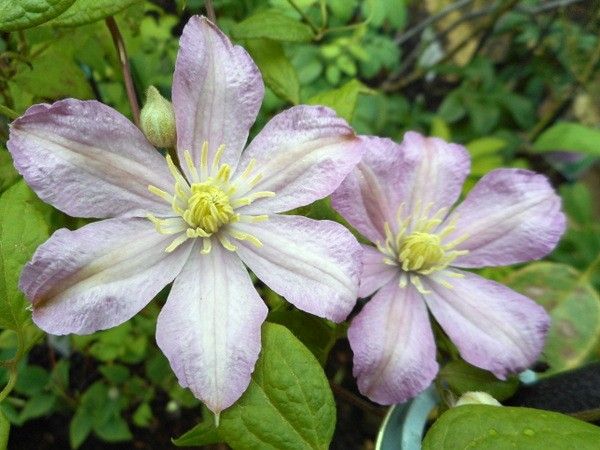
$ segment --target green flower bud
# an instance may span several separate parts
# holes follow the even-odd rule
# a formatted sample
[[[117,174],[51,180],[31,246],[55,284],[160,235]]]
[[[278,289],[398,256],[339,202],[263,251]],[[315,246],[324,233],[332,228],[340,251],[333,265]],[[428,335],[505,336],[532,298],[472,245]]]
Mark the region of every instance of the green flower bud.
[[[172,104],[160,94],[160,93],[154,86],[150,86],[147,91],[147,98],[140,115],[141,128],[146,137],[154,146],[164,148],[170,148],[175,146],[176,140],[175,116]]]

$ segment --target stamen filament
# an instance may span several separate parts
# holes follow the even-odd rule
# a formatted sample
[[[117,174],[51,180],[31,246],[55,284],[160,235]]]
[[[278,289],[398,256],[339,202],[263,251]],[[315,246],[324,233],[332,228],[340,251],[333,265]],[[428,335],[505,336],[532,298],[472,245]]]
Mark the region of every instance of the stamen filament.
[[[172,241],[170,245],[165,249],[165,252],[170,253],[172,252],[189,238],[186,234],[187,233],[182,233],[182,234]]]

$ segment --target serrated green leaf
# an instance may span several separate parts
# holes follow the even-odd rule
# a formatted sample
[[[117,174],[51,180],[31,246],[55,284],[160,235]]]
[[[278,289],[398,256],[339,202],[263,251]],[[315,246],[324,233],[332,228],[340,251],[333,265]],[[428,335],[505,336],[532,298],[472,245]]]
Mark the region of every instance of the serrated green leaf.
[[[263,38],[280,41],[309,42],[313,37],[313,33],[309,26],[295,19],[281,13],[276,10],[271,9],[256,13],[243,21],[235,25],[231,30],[232,37],[236,39],[250,39]]]
[[[309,350],[287,329],[280,325],[264,322],[262,337],[262,350],[248,389],[236,403],[221,414],[220,425],[217,431],[219,438],[225,441],[235,450],[272,449],[328,449],[335,425],[335,406],[327,378],[318,362]],[[205,421],[175,441],[176,445],[199,445],[203,443],[215,442],[211,422]]]
[[[58,26],[73,27],[91,23],[100,20],[118,13],[131,6],[143,0],[77,0],[75,4],[65,12],[52,21],[50,25]]]
[[[486,405],[466,405],[453,408],[446,412],[435,422],[423,441],[423,450],[453,449],[493,450],[509,448],[527,450],[570,449],[587,450],[597,449],[600,441],[600,428],[582,421],[558,413],[528,408],[490,406]]]
[[[373,94],[372,90],[363,85],[360,81],[353,79],[339,88],[320,93],[307,100],[306,104],[328,106],[335,110],[337,114],[348,121],[352,120],[358,99],[359,94]]]
[[[538,302],[551,314],[552,322],[542,354],[551,368],[543,376],[549,375],[580,366],[590,357],[596,347],[600,333],[600,298],[587,279],[569,265],[546,262],[538,262],[512,273],[506,281],[507,285]]]
[[[0,6],[0,31],[14,31],[28,28],[36,26],[48,21],[56,17],[68,9],[76,0],[3,0]]]
[[[501,401],[512,396],[518,388],[519,382],[516,377],[512,377],[505,381],[497,379],[494,375],[489,372],[471,365],[461,360],[455,360],[445,365],[441,370],[439,374],[439,379],[447,382],[448,384],[459,396],[470,391],[481,391],[486,392],[498,400]]]
[[[253,58],[260,70],[266,84],[281,98],[293,104],[299,104],[299,90],[300,88],[297,74],[293,66],[285,54],[283,48],[280,43],[267,39],[254,39],[246,41],[246,48]]]
[[[0,327],[16,330],[20,330],[30,319],[30,313],[26,309],[27,304],[22,294],[18,288],[18,281],[22,267],[31,257],[36,248],[48,237],[48,227],[42,215],[33,204],[38,201],[23,181],[19,181],[0,196]]]
[[[534,150],[538,152],[555,151],[560,151],[579,152],[596,157],[600,157],[600,129],[593,128],[576,123],[566,122],[559,122],[546,130],[539,136],[533,145]]]

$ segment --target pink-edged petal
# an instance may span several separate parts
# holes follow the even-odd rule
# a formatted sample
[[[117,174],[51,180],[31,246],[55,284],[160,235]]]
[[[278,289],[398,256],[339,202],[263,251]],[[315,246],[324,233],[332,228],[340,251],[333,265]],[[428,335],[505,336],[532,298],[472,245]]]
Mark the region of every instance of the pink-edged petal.
[[[471,191],[466,198],[449,216],[448,221],[456,220],[456,230],[446,238],[448,242],[466,235],[467,239],[455,248],[459,250],[469,250],[468,254],[460,256],[452,264],[459,267],[474,267],[507,265],[541,258],[550,252],[556,245],[565,229],[566,223],[565,217],[561,210],[561,200],[550,185],[546,177],[527,170],[517,169],[497,169],[484,176]]]
[[[360,272],[360,246],[352,234],[337,223],[325,220],[317,221],[300,216],[271,215],[267,222],[255,224],[235,223],[235,229],[252,235],[262,242],[262,247],[258,248],[246,241],[237,241],[238,253],[246,265],[269,287],[300,309],[337,322],[344,320],[354,307],[357,297]]]
[[[536,361],[542,349],[550,321],[549,316],[542,307],[530,299],[500,284],[483,278],[471,273],[459,271],[465,278],[447,278],[454,288],[444,287],[432,280],[425,281],[426,288],[433,292],[423,295],[430,311],[459,350],[462,357],[469,363],[492,372],[499,378],[504,379],[507,374],[524,370]],[[438,276],[444,276],[442,271]]]
[[[172,189],[172,181],[164,159],[148,142],[139,129],[117,111],[96,101],[85,101],[66,99],[50,105],[36,105],[11,124],[10,137],[7,146],[12,155],[16,168],[41,199],[72,216],[101,218],[121,215],[144,216],[148,210],[160,215],[169,214],[170,206],[147,190],[150,183],[166,191]]]
[[[335,190],[360,159],[362,152],[362,147],[351,128],[329,108],[314,106],[296,106],[276,115],[262,130],[251,143],[243,155],[238,168],[238,177],[252,160],[256,160],[255,173],[262,175],[262,180],[254,187],[253,191],[271,191],[276,193],[276,197],[259,199],[242,210],[246,213],[284,212],[325,197]]]
[[[406,158],[407,154],[400,145],[387,138],[369,137],[360,136],[364,151],[362,160],[332,195],[332,205],[349,223],[365,236],[374,242],[385,240],[384,223],[395,224],[397,208],[406,194],[407,187],[403,181],[407,174],[415,170],[416,162],[414,158]]]
[[[369,245],[361,245],[363,251],[362,256],[363,270],[360,278],[359,297],[367,297],[386,284],[394,277],[399,276],[399,270],[397,266],[388,265],[383,262],[384,255],[374,247]]]
[[[158,317],[156,337],[159,346],[168,359],[181,385],[188,388],[216,414],[233,404],[247,388],[261,347],[261,325],[267,316],[267,309],[254,287],[246,270],[238,256],[218,246],[214,246],[208,255],[200,254],[200,246],[196,245],[186,265],[174,283],[166,303]]]
[[[439,209],[451,207],[459,197],[465,180],[470,170],[470,157],[466,149],[460,145],[446,142],[436,137],[425,137],[415,132],[407,132],[404,136],[401,146],[407,160],[415,160],[415,169],[402,174],[405,185],[404,194],[402,201],[405,203],[404,216],[408,213],[413,217],[412,223],[419,219],[420,213],[429,210],[428,216],[433,216]]]
[[[264,86],[258,69],[248,54],[242,47],[232,45],[231,41],[213,24],[204,17],[193,16],[184,28],[180,41],[180,47],[176,62],[172,92],[172,98],[176,117],[177,137],[177,144],[180,160],[184,161],[182,152],[186,150],[190,151],[196,163],[200,161],[201,149],[204,141],[209,142],[209,165],[217,149],[220,145],[225,145],[225,150],[221,159],[221,163],[229,163],[235,169],[240,153],[246,142],[250,127],[254,122],[264,96]],[[187,171],[185,163],[182,168]]]
[[[36,252],[21,274],[20,287],[27,297],[33,304],[33,320],[41,328],[51,334],[65,334],[70,333],[85,334],[119,325],[129,319],[145,306],[153,297],[179,273],[190,251],[190,245],[184,244],[172,253],[166,253],[165,248],[174,237],[157,234],[153,225],[145,218],[115,218],[92,223],[74,231],[59,228]]]
[[[438,371],[435,343],[425,304],[421,297],[413,287],[400,288],[396,279],[392,280],[376,293],[353,320],[348,331],[348,338],[354,354],[353,372],[357,380],[360,392],[375,402],[386,405],[403,402],[415,396],[429,386]]]

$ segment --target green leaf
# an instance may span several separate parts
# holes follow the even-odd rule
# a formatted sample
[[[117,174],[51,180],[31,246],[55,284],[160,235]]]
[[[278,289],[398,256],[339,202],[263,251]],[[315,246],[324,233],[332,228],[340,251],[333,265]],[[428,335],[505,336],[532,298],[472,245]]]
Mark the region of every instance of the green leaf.
[[[435,422],[423,441],[423,450],[451,449],[506,449],[510,448],[528,450],[569,449],[588,450],[597,449],[600,441],[600,428],[582,421],[558,413],[527,408],[490,406],[486,405],[467,405],[449,409]]]
[[[194,446],[194,447],[214,444],[222,442],[219,433],[212,420],[206,420],[201,422],[178,438],[173,440],[174,445],[181,447]]]
[[[497,379],[494,375],[489,372],[471,365],[461,360],[455,360],[445,365],[439,373],[439,378],[447,382],[448,384],[459,396],[470,391],[481,391],[486,392],[498,400],[501,401],[512,396],[518,388],[519,382],[515,376],[505,381]]]
[[[119,415],[113,415],[105,422],[94,427],[95,433],[103,440],[109,442],[120,442],[129,440],[133,438],[133,436],[126,421]]]
[[[25,405],[21,413],[19,418],[21,422],[22,422],[48,414],[52,409],[56,401],[56,397],[51,394],[44,393],[35,396],[30,399]]]
[[[318,362],[309,350],[288,330],[283,326],[266,322],[263,326],[262,343],[262,350],[248,389],[236,403],[221,414],[220,425],[217,431],[220,440],[224,440],[235,450],[270,449],[327,449],[335,428],[335,406],[327,378]],[[175,445],[199,445],[216,441],[211,427],[211,422],[205,421],[175,441]]]
[[[348,121],[352,120],[358,99],[359,94],[374,94],[372,90],[363,85],[360,81],[353,79],[339,88],[320,93],[307,100],[307,104],[316,105],[323,105],[333,108],[337,114]]]
[[[236,39],[249,39],[264,38],[279,41],[310,42],[313,37],[313,33],[310,27],[296,20],[273,9],[259,12],[249,17],[243,21],[235,25],[231,30],[232,37]]]
[[[153,415],[150,405],[147,403],[142,403],[135,411],[132,417],[134,424],[139,427],[148,427],[152,421]]]
[[[538,302],[551,314],[552,321],[544,349],[542,353],[550,366],[550,370],[544,372],[543,376],[578,367],[584,363],[593,353],[600,335],[600,298],[586,278],[569,265],[546,262],[538,262],[512,273],[506,281],[507,285]]]
[[[86,410],[80,407],[75,413],[70,423],[69,430],[69,436],[71,448],[76,449],[84,442],[92,430],[93,424],[92,418],[88,415]]]
[[[503,149],[507,144],[505,140],[497,137],[484,137],[473,140],[466,145],[472,159],[471,175],[476,176],[482,176],[492,170],[502,166],[503,162],[503,157],[499,154],[499,150]]]
[[[285,54],[283,48],[280,43],[267,39],[254,39],[246,41],[246,48],[259,68],[265,82],[273,91],[277,95],[281,98],[293,104],[299,104],[299,92],[300,88],[297,74],[293,66]]]
[[[13,78],[10,83],[13,92],[24,91],[34,94],[35,98],[42,99],[57,99],[63,97],[72,97],[82,99],[89,99],[95,96],[80,66],[76,63],[74,55],[68,50],[63,49],[62,45],[67,43],[63,41],[58,45],[52,46],[32,62],[31,68],[26,65],[22,65],[19,71]]]
[[[3,0],[0,6],[0,30],[8,32],[33,27],[48,21],[59,15],[68,9],[76,0]]]
[[[126,381],[130,377],[130,373],[129,369],[125,366],[117,364],[111,365],[103,365],[99,367],[99,370],[104,376],[108,381],[114,384],[120,384]]]
[[[3,192],[11,186],[18,180],[19,176],[14,167],[12,161],[10,154],[4,149],[0,147],[0,193]]]
[[[588,127],[577,123],[564,122],[560,122],[546,130],[539,136],[533,145],[534,150],[538,152],[555,151],[560,151],[579,152],[596,157],[600,156],[600,129]]]
[[[30,314],[26,308],[27,304],[22,294],[18,288],[18,281],[22,267],[31,257],[36,248],[48,237],[48,227],[42,215],[34,205],[38,200],[22,180],[14,185],[0,196],[0,327],[16,330],[20,330],[30,319]]]
[[[3,450],[7,449],[10,430],[10,421],[6,417],[0,409],[0,450]]]
[[[77,0],[74,5],[63,14],[59,16],[51,22],[51,25],[58,26],[73,27],[91,23],[108,17],[116,14],[133,5],[143,0]]]

